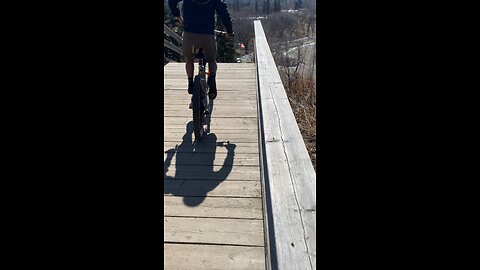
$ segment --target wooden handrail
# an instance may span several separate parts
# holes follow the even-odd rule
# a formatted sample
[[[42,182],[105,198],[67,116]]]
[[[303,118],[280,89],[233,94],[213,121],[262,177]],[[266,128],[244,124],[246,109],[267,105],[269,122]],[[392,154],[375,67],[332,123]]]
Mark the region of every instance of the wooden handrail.
[[[178,42],[179,42],[181,45],[183,41],[182,37],[181,37],[172,30],[167,26],[164,23],[164,33],[173,38]]]
[[[181,45],[182,45],[183,41],[182,37],[181,37],[172,30],[169,27],[164,24],[164,33],[169,36],[173,38]],[[171,42],[170,41],[164,40],[164,47],[166,47],[172,50],[181,55],[183,55],[183,52],[181,48],[175,45]]]
[[[183,54],[182,49],[181,49],[170,42],[166,40],[164,40],[164,47],[166,47],[180,54],[181,55]]]
[[[264,198],[265,202],[268,239],[270,268],[283,270],[292,269],[316,269],[316,174],[292,110],[260,21],[255,19],[254,23],[255,33],[255,54],[256,60],[259,100],[259,109],[262,164],[262,180],[265,186]]]

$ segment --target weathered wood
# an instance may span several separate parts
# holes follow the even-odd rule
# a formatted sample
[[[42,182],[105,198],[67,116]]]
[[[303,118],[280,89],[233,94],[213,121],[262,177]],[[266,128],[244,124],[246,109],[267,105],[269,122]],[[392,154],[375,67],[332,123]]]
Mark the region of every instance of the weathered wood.
[[[167,26],[164,23],[164,33],[171,37],[172,37],[181,44],[183,43],[183,38],[181,37]]]
[[[214,108],[213,113],[212,112],[212,117],[214,117],[218,115],[220,117],[251,117],[257,118],[257,112],[256,110],[252,110],[249,108],[243,109],[245,108],[218,109],[220,108]],[[180,109],[168,108],[164,110],[164,116],[170,117],[173,116],[191,117],[192,115],[192,111],[185,106],[183,106],[183,109]]]
[[[181,165],[201,165],[205,166],[212,165],[222,166],[226,163],[230,166],[259,166],[259,158],[257,154],[226,154],[198,153],[184,153],[176,153],[174,157],[171,160],[171,164],[174,165],[178,164]],[[167,154],[164,154],[164,158],[166,158]]]
[[[221,197],[206,197],[202,204],[201,204],[196,207],[191,207],[186,205],[182,196],[164,196],[164,216],[200,217],[217,218],[233,218],[254,219],[263,220],[262,209],[262,203],[261,198],[243,198]]]
[[[222,180],[227,181],[231,180],[238,181],[245,180],[249,181],[254,180],[260,180],[260,175],[259,168],[248,167],[242,166],[232,166],[231,170],[227,176],[217,173],[221,170],[222,166],[213,166],[213,168],[209,166],[188,166],[176,165],[168,167],[164,165],[164,172],[166,178],[170,178],[190,180]]]
[[[235,99],[237,100],[232,100],[223,99],[220,103],[216,102],[215,104],[221,104],[221,106],[227,106],[231,107],[236,106],[249,106],[253,104],[256,106],[256,100],[243,100]],[[170,99],[169,97],[168,103],[166,102],[164,103],[164,107],[167,106],[177,106],[182,108],[188,108],[189,103],[190,99],[188,98]]]
[[[165,269],[265,269],[265,242],[263,224],[263,208],[258,137],[258,116],[255,65],[218,64],[217,83],[219,95],[214,104],[214,109],[210,118],[210,132],[201,143],[194,143],[191,110],[187,109],[191,99],[186,90],[187,85],[184,63],[165,65],[164,102],[164,231]]]
[[[170,150],[174,150],[178,153],[190,153],[194,152],[199,153],[208,153],[227,154],[228,150],[224,147],[216,146],[217,143],[227,143],[232,138],[228,136],[228,133],[220,134],[217,132],[216,134],[218,138],[217,142],[213,143],[205,142],[200,145],[195,145],[188,143],[179,143],[179,137],[173,136],[178,133],[168,133],[169,138],[164,138],[164,153]],[[258,145],[257,141],[253,142],[247,142],[245,143],[236,141],[235,145],[236,145],[235,153],[240,154],[258,154],[259,152]]]
[[[212,180],[182,180],[176,179],[174,180],[164,180],[164,194],[168,196],[169,195],[189,197],[191,196],[198,197],[225,197],[248,198],[261,198],[260,181],[234,181]]]
[[[246,270],[258,270],[265,269],[265,255],[262,247],[228,246],[184,244],[164,244],[164,270]]]
[[[260,21],[255,21],[255,46],[262,113],[260,117],[264,133],[263,144],[266,164],[265,177],[270,191],[268,198],[271,211],[273,234],[268,236],[275,239],[275,246],[269,247],[275,250],[276,256],[274,263],[277,269],[316,269],[316,184],[315,180],[316,175],[309,157],[286,94],[271,53]]]
[[[223,129],[229,129],[242,130],[245,128],[253,128],[258,126],[258,118],[239,118],[217,117],[213,116],[211,120],[211,126],[212,132],[220,128]],[[192,122],[192,117],[164,117],[164,127],[185,127],[188,123]]]
[[[203,142],[205,143],[222,142],[226,142],[228,141],[235,144],[237,146],[238,143],[254,143],[258,142],[258,134],[256,129],[245,129],[248,133],[231,133],[227,133],[219,131],[213,132],[206,136]],[[164,141],[169,141],[182,142],[184,147],[188,146],[183,140],[190,141],[194,141],[189,139],[191,136],[185,134],[185,132],[174,132],[167,132],[164,137]],[[205,145],[203,144],[199,147],[204,149],[209,146],[214,148],[213,150],[217,149],[221,150],[221,146],[216,147],[209,144]],[[239,153],[237,148],[234,153]],[[192,150],[193,150],[193,147],[188,147]],[[258,144],[257,146],[257,153],[258,151]],[[169,130],[166,127],[165,130]],[[232,129],[231,131],[236,131]]]
[[[164,46],[182,55],[183,55],[183,51],[181,49],[170,42],[166,40],[164,40]]]
[[[229,100],[237,100],[256,99],[256,94],[251,92],[252,91],[244,91],[241,89],[234,89],[239,91],[223,91],[219,90],[218,93],[218,97],[215,101],[215,103],[221,103],[218,101]],[[187,101],[191,99],[191,96],[187,94],[187,88],[183,88],[186,90],[184,92],[173,90],[164,90],[164,100],[168,100],[177,99],[187,100]]]
[[[251,102],[247,103],[228,103],[225,102],[220,104],[215,104],[213,112],[223,112],[228,113],[233,111],[250,112],[257,112],[257,108],[256,103]],[[164,111],[192,111],[186,106],[178,106],[178,104],[172,104],[169,102],[168,104],[164,105]]]
[[[164,217],[164,242],[191,243],[218,244],[230,245],[260,246],[264,246],[263,231],[263,225],[261,220],[237,219],[202,218],[172,217]]]

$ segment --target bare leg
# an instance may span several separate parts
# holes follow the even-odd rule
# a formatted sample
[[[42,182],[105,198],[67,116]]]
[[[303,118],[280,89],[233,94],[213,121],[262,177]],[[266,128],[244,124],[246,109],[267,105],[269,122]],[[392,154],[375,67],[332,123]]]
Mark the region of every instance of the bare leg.
[[[209,73],[212,74],[216,74],[217,66],[217,64],[215,60],[211,61],[209,61],[208,64]]]
[[[190,59],[186,59],[186,69],[187,77],[189,78],[193,78],[194,68],[194,59],[192,58],[188,58]]]
[[[185,67],[186,67],[187,78],[193,78],[194,68],[194,57],[193,52],[195,37],[191,35],[194,35],[185,31],[183,34],[183,48],[182,46],[183,53],[186,63]]]

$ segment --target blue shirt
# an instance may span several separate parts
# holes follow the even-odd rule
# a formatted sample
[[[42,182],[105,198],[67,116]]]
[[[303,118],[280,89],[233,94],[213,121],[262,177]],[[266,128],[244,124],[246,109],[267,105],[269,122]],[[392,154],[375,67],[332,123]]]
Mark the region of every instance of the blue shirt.
[[[183,9],[184,31],[193,33],[214,35],[215,25],[215,12],[218,13],[228,33],[233,33],[231,16],[230,15],[226,3],[222,0],[168,0],[169,7],[173,16],[178,17],[180,16],[180,11],[178,8],[178,3],[183,1]]]

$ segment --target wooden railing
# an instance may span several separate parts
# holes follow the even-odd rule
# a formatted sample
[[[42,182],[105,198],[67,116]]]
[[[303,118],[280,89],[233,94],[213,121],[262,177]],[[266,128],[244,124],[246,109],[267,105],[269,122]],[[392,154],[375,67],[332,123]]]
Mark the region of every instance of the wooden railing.
[[[169,36],[173,38],[181,45],[182,45],[183,39],[177,34],[167,26],[164,23],[164,33]],[[164,47],[166,47],[182,55],[183,53],[181,48],[168,41],[164,39]]]
[[[255,54],[257,70],[260,136],[262,161],[262,175],[264,186],[264,202],[267,238],[267,248],[266,252],[270,266],[267,262],[267,268],[284,270],[299,269],[316,269],[316,174],[303,140],[271,52],[260,21],[256,19],[254,23],[255,35]]]

